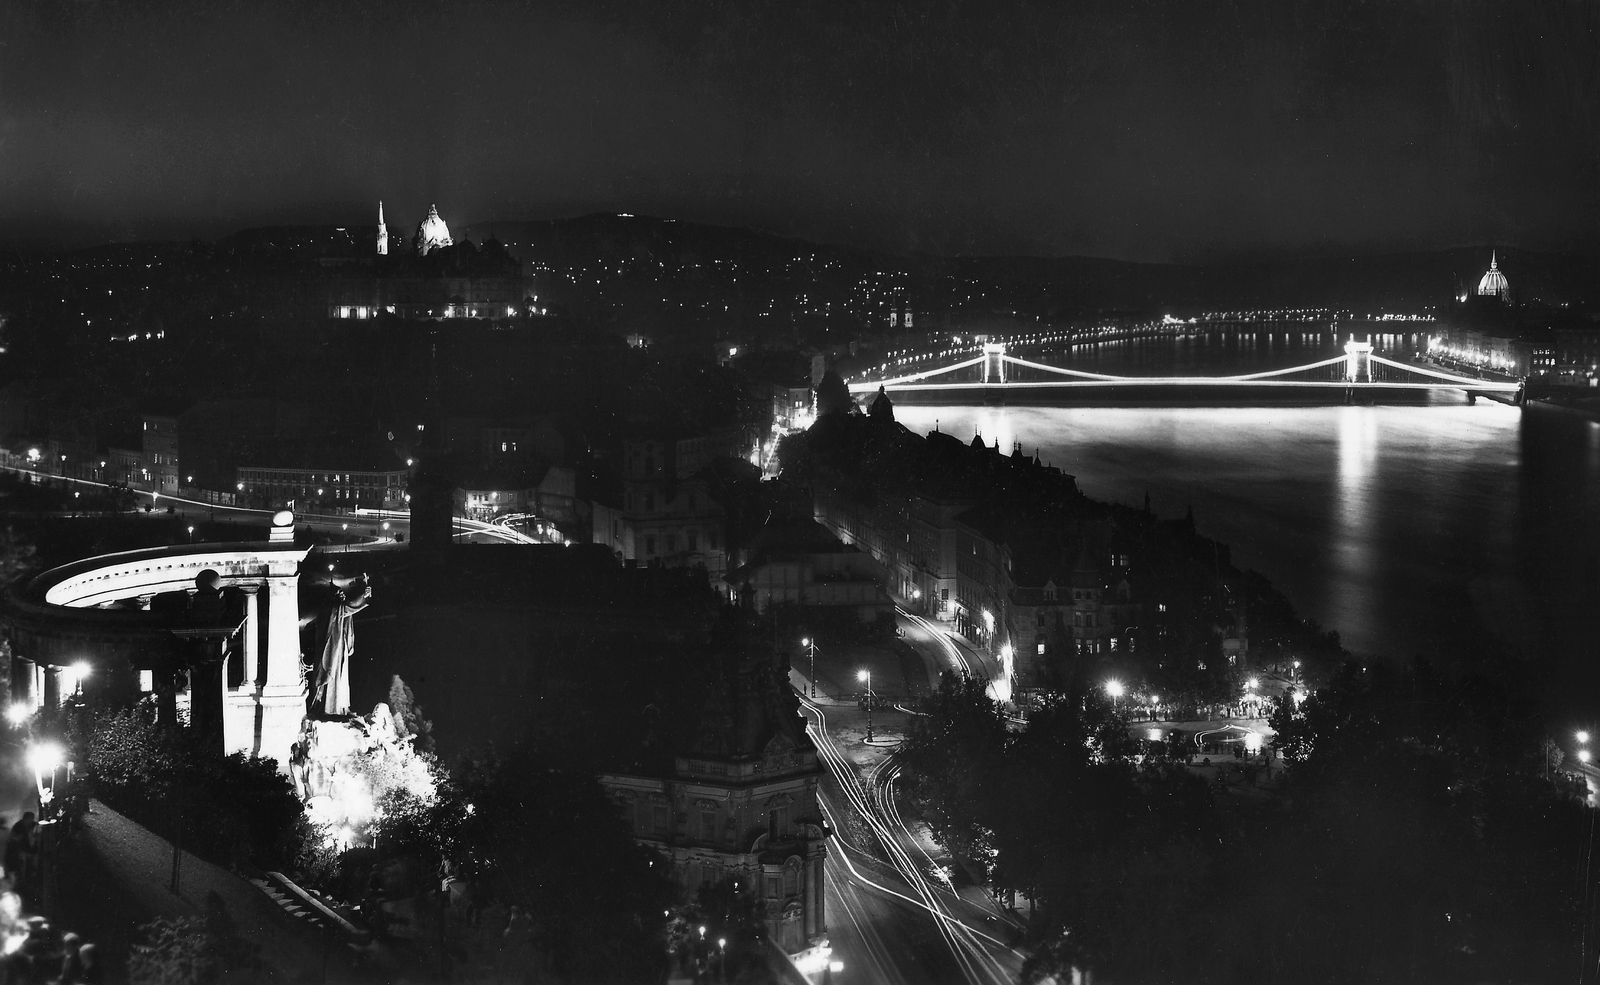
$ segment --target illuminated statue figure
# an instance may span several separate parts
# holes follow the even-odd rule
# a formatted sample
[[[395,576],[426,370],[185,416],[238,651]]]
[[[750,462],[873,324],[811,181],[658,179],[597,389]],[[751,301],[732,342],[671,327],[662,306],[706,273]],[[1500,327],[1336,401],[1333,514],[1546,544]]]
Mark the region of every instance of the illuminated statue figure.
[[[388,236],[384,218],[382,203],[380,199],[378,211],[377,252],[380,255],[387,255],[388,251]]]
[[[353,614],[365,607],[371,599],[371,587],[364,578],[355,579],[345,590],[337,592],[337,601],[329,618],[326,642],[319,670],[316,698],[327,716],[346,716],[350,712],[349,663],[354,651]]]

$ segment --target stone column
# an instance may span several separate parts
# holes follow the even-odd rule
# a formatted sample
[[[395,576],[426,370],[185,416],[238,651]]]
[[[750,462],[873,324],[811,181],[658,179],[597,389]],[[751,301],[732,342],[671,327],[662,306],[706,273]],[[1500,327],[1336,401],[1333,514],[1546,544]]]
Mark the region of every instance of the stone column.
[[[216,652],[226,645],[224,640],[207,640],[190,643],[194,661],[189,670],[190,689],[190,727],[198,734],[204,736],[209,744],[226,752],[227,714],[225,658]]]
[[[33,662],[25,657],[15,656],[13,660],[11,690],[11,701],[23,704],[31,711],[37,706],[37,699],[34,690],[35,666]]]
[[[229,668],[225,658],[223,676],[225,702],[224,745],[225,752],[252,755],[257,751],[257,714],[260,688],[259,677],[260,606],[258,596],[261,588],[259,584],[236,585],[245,596],[245,618],[241,632],[239,653],[242,664],[242,676],[239,688],[231,692],[227,687]]]
[[[61,669],[53,665],[44,667],[44,684],[43,707],[47,715],[52,715],[58,711],[62,703],[61,684]]]
[[[239,586],[245,597],[245,619],[242,642],[243,673],[241,690],[254,691],[259,681],[259,606],[258,597],[260,585]]]
[[[306,691],[302,677],[300,647],[297,572],[292,571],[287,574],[269,574],[267,578],[267,637],[265,679],[258,698],[259,712],[256,721],[254,748],[250,751],[256,756],[275,759],[281,771],[287,771],[290,747],[297,738],[305,713]]]

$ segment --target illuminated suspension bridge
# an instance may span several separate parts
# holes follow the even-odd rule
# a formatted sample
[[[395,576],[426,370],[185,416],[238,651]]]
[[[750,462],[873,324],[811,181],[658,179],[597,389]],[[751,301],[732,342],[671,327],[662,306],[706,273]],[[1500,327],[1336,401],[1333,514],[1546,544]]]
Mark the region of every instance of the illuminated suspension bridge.
[[[987,343],[978,356],[949,365],[897,377],[866,380],[849,384],[852,393],[869,393],[883,387],[888,393],[975,390],[1178,388],[1379,390],[1461,390],[1473,396],[1479,393],[1518,393],[1521,383],[1475,378],[1391,360],[1374,353],[1372,344],[1351,339],[1345,344],[1345,354],[1298,366],[1239,375],[1217,376],[1121,376],[1053,366],[1008,355],[1004,343]]]

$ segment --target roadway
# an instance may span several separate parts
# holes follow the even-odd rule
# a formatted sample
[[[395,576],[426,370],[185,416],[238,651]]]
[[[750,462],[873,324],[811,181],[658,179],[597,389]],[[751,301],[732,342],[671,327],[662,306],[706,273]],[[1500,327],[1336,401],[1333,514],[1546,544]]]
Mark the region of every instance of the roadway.
[[[922,656],[929,670],[929,679],[936,688],[940,672],[947,670],[984,681],[988,695],[997,702],[1008,703],[1013,699],[1011,682],[999,659],[973,646],[962,637],[949,631],[933,621],[911,613],[897,605],[897,624],[903,640]]]
[[[834,734],[849,735],[856,724],[853,706],[830,706],[802,699],[810,733],[829,772],[819,794],[824,815],[835,832],[827,889],[830,940],[834,959],[844,962],[844,971],[833,978],[841,985],[858,982],[912,983],[933,982],[967,985],[1005,985],[1019,980],[1023,955],[1007,946],[1009,916],[1000,912],[981,891],[963,898],[951,882],[948,865],[928,851],[929,838],[901,816],[895,783],[900,771],[891,753],[861,769],[859,759],[873,759],[874,747],[843,743]],[[850,831],[863,829],[874,847],[869,853],[851,843]],[[886,722],[881,735],[892,735],[894,726]]]
[[[401,547],[410,535],[410,511],[365,510],[354,514],[295,513],[296,525],[328,533],[338,533],[366,538],[366,542],[350,546],[354,549],[376,549]],[[218,504],[169,494],[133,489],[136,501],[148,501],[152,513],[172,507],[176,515],[257,523],[270,520],[276,510]],[[550,543],[555,541],[530,536],[516,529],[513,521],[524,520],[532,515],[501,518],[509,522],[494,523],[459,517],[452,518],[455,533],[473,542],[528,544]],[[0,470],[38,477],[42,474],[46,480],[103,489],[113,488],[112,484],[91,480],[45,473],[9,466],[0,466]]]

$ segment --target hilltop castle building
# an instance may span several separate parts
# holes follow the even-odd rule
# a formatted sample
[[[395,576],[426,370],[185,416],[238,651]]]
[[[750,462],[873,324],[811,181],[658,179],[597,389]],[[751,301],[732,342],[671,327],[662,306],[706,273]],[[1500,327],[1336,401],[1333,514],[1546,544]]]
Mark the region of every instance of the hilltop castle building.
[[[494,238],[479,246],[467,240],[457,245],[435,205],[417,226],[410,252],[400,249],[391,255],[383,203],[379,202],[374,254],[366,256],[330,256],[320,258],[328,318],[365,320],[388,316],[412,319],[472,318],[496,320],[547,313],[525,276],[522,265]]]

